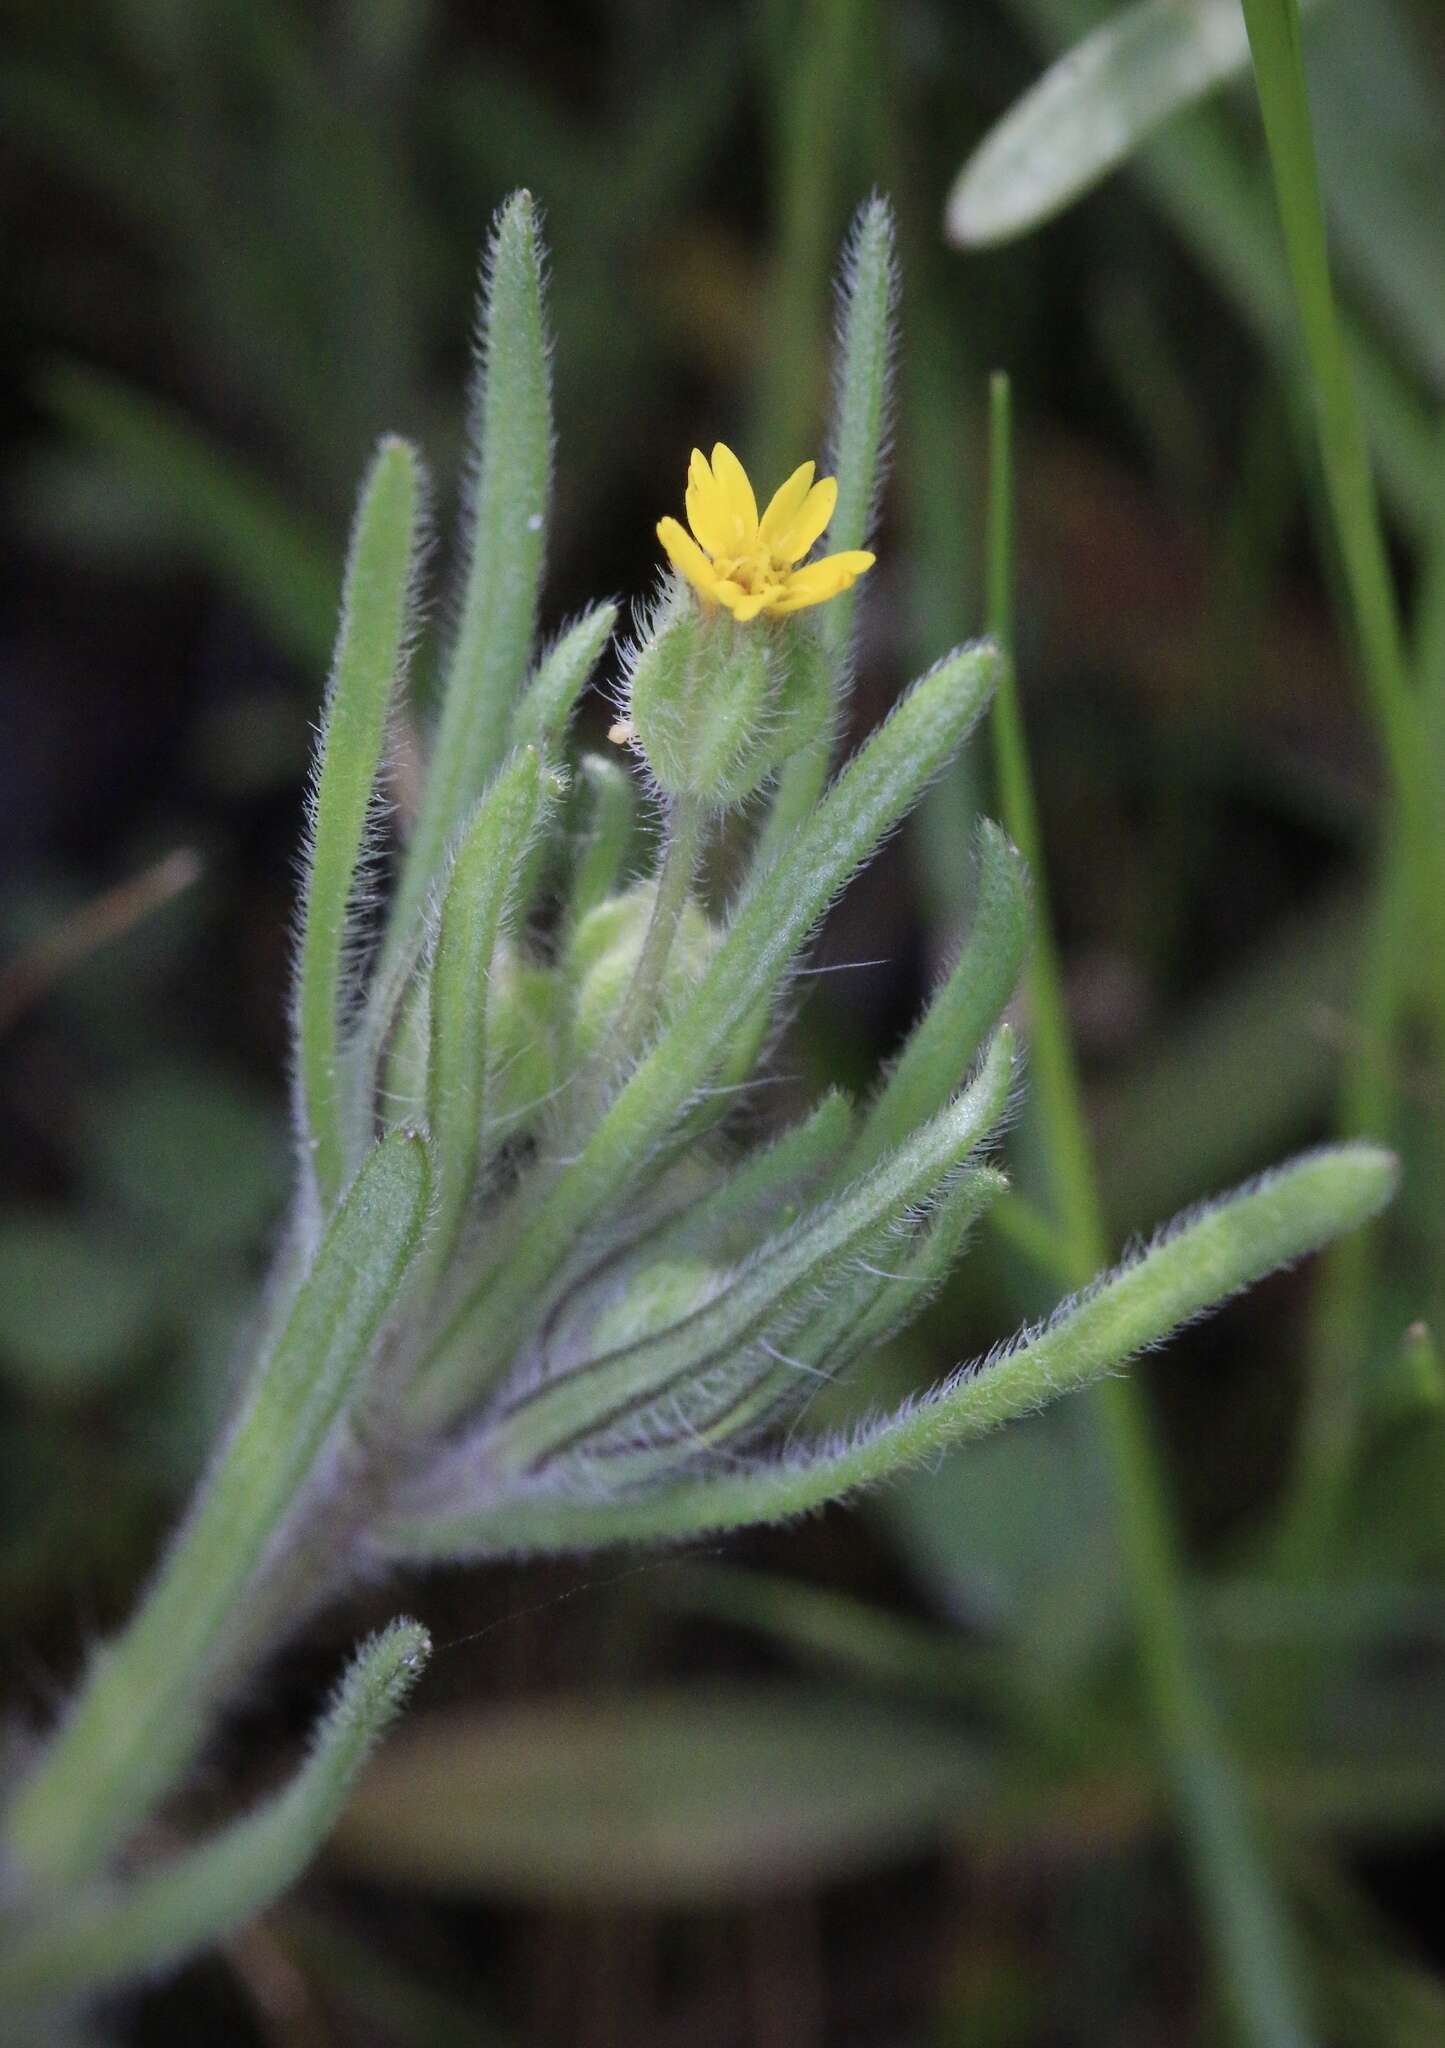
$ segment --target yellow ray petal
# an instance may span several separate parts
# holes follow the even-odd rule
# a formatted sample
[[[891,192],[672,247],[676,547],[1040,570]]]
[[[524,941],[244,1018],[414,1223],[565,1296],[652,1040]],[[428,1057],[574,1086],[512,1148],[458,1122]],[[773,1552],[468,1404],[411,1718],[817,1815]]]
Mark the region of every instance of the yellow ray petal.
[[[694,540],[673,517],[665,517],[657,523],[657,536],[674,568],[707,597],[716,594],[717,579],[711,563]]]
[[[772,545],[777,545],[779,535],[787,529],[806,498],[815,473],[815,463],[807,461],[798,467],[774,493],[759,523],[759,539]]]
[[[838,487],[836,479],[829,477],[820,480],[813,486],[790,522],[775,538],[774,545],[785,558],[793,562],[801,561],[825,530],[833,515],[836,504]]]
[[[732,537],[732,520],[725,500],[706,458],[699,449],[694,449],[691,456],[686,494],[686,513],[693,533],[704,549],[714,556],[728,552]]]
[[[758,527],[758,513],[753,489],[741,462],[726,444],[719,442],[714,447],[711,460],[712,472],[722,500],[730,517],[732,537],[727,552],[738,554],[751,549],[756,542]]]
[[[849,550],[822,558],[793,572],[782,592],[767,608],[774,615],[781,615],[827,601],[846,590],[875,563],[876,557],[866,550]]]

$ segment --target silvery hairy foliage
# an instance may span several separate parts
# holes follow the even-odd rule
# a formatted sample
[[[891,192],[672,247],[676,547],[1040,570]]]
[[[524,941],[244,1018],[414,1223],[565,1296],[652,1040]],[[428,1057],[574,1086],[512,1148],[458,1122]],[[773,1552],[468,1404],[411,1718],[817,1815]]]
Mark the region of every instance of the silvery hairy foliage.
[[[1016,1086],[1015,1040],[1001,1018],[1019,973],[1027,918],[1022,865],[1001,831],[981,826],[971,930],[897,1058],[861,1103],[829,1092],[791,1127],[744,1138],[735,1111],[764,1062],[801,958],[827,907],[955,755],[986,708],[1003,654],[986,641],[944,654],[832,778],[877,494],[895,300],[892,224],[881,201],[861,211],[843,262],[829,494],[834,571],[807,562],[801,471],[769,532],[726,448],[728,497],[688,500],[708,558],[683,534],[669,548],[684,564],[639,612],[612,749],[569,759],[568,725],[619,620],[604,603],[536,646],[553,460],[541,254],[533,201],[521,193],[501,211],[488,253],[460,592],[415,802],[404,813],[395,772],[427,525],[422,467],[405,442],[383,441],[361,491],[310,796],[294,1005],[298,1188],[249,1376],[208,1471],[129,1627],[94,1653],[72,1705],[16,1769],[3,1825],[5,1925],[0,1998],[19,2024],[182,1958],[248,1916],[291,1881],[331,1827],[356,1768],[425,1663],[425,1632],[400,1621],[360,1650],[299,1769],[271,1798],[200,1843],[136,1861],[142,1832],[193,1764],[225,1699],[317,1605],[386,1566],[663,1541],[796,1515],[940,1453],[1105,1373],[1253,1279],[1371,1213],[1389,1194],[1391,1162],[1364,1145],[1314,1155],[1185,1218],[1053,1315],[907,1405],[836,1437],[809,1427],[814,1397],[920,1312],[1005,1184],[995,1144]],[[728,815],[742,810],[751,852],[722,891],[700,886]]]

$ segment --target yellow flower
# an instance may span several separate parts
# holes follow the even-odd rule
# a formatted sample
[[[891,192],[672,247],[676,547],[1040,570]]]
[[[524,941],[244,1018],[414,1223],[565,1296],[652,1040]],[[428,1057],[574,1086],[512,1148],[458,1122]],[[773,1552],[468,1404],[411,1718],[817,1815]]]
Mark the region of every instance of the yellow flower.
[[[846,590],[875,563],[874,553],[851,549],[799,566],[827,527],[836,505],[837,483],[833,477],[814,482],[814,463],[803,462],[775,493],[760,520],[751,483],[738,457],[720,441],[714,446],[711,462],[697,449],[692,453],[685,502],[690,534],[671,516],[658,521],[656,533],[673,566],[705,599],[726,606],[741,623],[760,615],[780,616],[825,602]]]

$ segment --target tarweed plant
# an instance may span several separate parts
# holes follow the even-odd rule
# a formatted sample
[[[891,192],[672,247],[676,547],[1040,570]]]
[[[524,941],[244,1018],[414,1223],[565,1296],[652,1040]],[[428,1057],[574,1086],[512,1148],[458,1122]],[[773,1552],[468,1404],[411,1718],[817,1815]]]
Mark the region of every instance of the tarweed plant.
[[[1315,1153],[1182,1218],[1035,1326],[902,1407],[832,1437],[809,1425],[814,1397],[920,1313],[1006,1184],[996,1148],[1020,1079],[1008,1005],[1028,928],[1026,873],[1002,831],[979,828],[974,920],[956,959],[891,1066],[861,1103],[832,1092],[781,1132],[740,1136],[735,1111],[769,1054],[802,953],[832,901],[953,759],[989,702],[1005,654],[987,639],[944,654],[829,781],[853,664],[853,605],[869,593],[896,289],[891,215],[878,199],[862,209],[843,259],[830,473],[804,458],[764,506],[726,443],[693,453],[677,517],[660,520],[660,586],[638,610],[608,751],[569,762],[568,727],[619,620],[604,602],[536,648],[553,454],[542,256],[534,202],[522,192],[498,216],[486,265],[461,591],[415,814],[398,816],[394,765],[428,519],[421,461],[404,441],[383,441],[361,491],[311,792],[293,1004],[297,1194],[262,1314],[259,1349],[230,1425],[132,1623],[94,1656],[56,1730],[17,1759],[3,1827],[5,1931],[0,1997],[17,2017],[67,2005],[185,1958],[283,1890],[330,1830],[357,1767],[426,1662],[425,1632],[402,1620],[361,1648],[290,1783],[207,1840],[157,1856],[146,1829],[195,1762],[227,1697],[317,1605],[389,1566],[664,1541],[795,1516],[946,1451],[1120,1367],[1184,1322],[1378,1210],[1394,1184],[1392,1159],[1366,1143]],[[752,847],[725,901],[701,886],[726,823],[741,811]],[[657,822],[655,859],[635,865],[641,809]]]

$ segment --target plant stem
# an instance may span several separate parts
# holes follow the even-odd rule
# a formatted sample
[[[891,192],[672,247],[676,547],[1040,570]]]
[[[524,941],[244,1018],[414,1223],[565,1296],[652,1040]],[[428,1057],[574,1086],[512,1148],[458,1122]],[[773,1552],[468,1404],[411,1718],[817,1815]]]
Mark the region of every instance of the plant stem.
[[[97,1655],[73,1708],[5,1816],[4,1848],[39,1885],[63,1890],[100,1872],[169,1791],[204,1739],[216,1677],[232,1626],[244,1618],[245,1596],[312,1474],[336,1423],[356,1393],[421,1240],[428,1208],[430,1176],[424,1146],[414,1137],[396,1136],[376,1147],[342,1202],[271,1354],[263,1360],[238,1420],[146,1598],[120,1639]]]
[[[1445,880],[1431,748],[1422,698],[1412,689],[1363,417],[1335,301],[1304,67],[1298,0],[1244,0],[1244,9],[1314,415],[1325,497],[1370,707],[1388,773],[1392,814],[1385,857],[1379,864],[1379,907],[1361,1003],[1360,1048],[1340,1106],[1343,1127],[1358,1130],[1364,1117],[1386,1117],[1394,1092],[1394,1052],[1412,924],[1423,947],[1436,1042],[1445,1041]],[[1323,1301],[1330,1315],[1318,1317],[1305,1417],[1286,1510],[1286,1525],[1297,1560],[1307,1532],[1323,1530],[1354,1456],[1360,1365],[1365,1356],[1372,1263],[1368,1243],[1352,1242],[1332,1255]]]
[[[611,1071],[623,1069],[640,1049],[657,1019],[658,1003],[669,958],[698,867],[706,821],[706,810],[698,799],[681,794],[671,798],[653,908],[640,953],[606,1056]]]
[[[1235,2004],[1245,2038],[1263,2048],[1294,2048],[1310,2039],[1296,1988],[1288,1934],[1197,1658],[1162,1474],[1139,1387],[1128,1378],[1107,1381],[1096,1396],[1112,1468],[1120,1540],[1147,1701],[1173,1783],[1195,1882],[1227,1993]],[[1107,1261],[1108,1244],[1062,995],[1057,954],[1047,910],[1041,839],[1013,668],[1013,509],[1010,390],[1006,376],[991,380],[987,598],[989,629],[1006,654],[992,712],[996,764],[1004,822],[1034,874],[1034,936],[1027,981],[1034,1072],[1062,1264],[1077,1287],[1086,1284]]]

